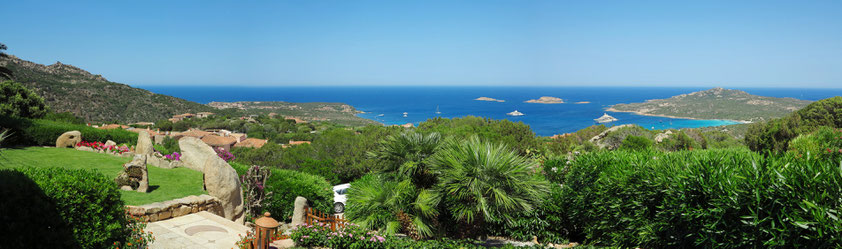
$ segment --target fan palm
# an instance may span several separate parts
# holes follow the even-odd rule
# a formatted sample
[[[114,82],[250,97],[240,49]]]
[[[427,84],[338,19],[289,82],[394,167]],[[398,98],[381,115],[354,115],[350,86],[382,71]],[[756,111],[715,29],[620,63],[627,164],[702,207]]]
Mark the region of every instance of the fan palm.
[[[411,179],[414,184],[420,188],[428,188],[435,182],[435,178],[429,170],[426,163],[426,159],[435,153],[442,139],[439,133],[433,133],[425,134],[411,132],[394,136],[390,136],[380,143],[379,147],[376,151],[369,153],[369,156],[385,161],[387,165],[383,172],[395,174],[398,179]]]
[[[530,159],[519,156],[505,145],[482,142],[476,136],[462,142],[452,140],[445,143],[431,159],[431,169],[438,174],[437,190],[443,197],[444,205],[455,220],[482,235],[483,224],[487,221],[496,221],[503,220],[509,223],[511,214],[523,211],[529,211],[548,193],[549,184],[534,171],[538,164]]]
[[[438,196],[428,190],[418,189],[408,180],[398,181],[386,179],[383,175],[369,174],[352,183],[352,187],[348,192],[348,201],[345,216],[350,220],[368,229],[381,231],[390,234],[402,231],[416,239],[432,235],[434,231],[431,224],[438,213],[437,207],[439,202]]]

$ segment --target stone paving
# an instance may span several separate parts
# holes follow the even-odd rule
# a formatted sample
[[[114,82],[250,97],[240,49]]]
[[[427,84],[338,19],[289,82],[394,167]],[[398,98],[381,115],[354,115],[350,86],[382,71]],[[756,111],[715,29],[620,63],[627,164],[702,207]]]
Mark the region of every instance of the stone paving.
[[[153,233],[155,240],[148,248],[157,249],[184,248],[188,249],[199,248],[223,248],[227,249],[236,247],[236,242],[240,239],[240,235],[245,235],[250,229],[245,226],[226,219],[203,210],[202,212],[187,215],[161,221],[149,223],[147,230]]]

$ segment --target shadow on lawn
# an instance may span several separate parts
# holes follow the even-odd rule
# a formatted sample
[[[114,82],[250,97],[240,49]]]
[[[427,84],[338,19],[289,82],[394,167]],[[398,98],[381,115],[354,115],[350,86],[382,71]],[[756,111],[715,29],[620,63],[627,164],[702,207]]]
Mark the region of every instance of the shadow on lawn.
[[[56,203],[47,196],[35,182],[22,173],[15,170],[0,170],[0,197],[3,201],[0,204],[0,232],[0,248],[31,248],[35,246],[43,248],[81,248],[80,244],[74,239],[72,228],[64,220],[58,211]]]

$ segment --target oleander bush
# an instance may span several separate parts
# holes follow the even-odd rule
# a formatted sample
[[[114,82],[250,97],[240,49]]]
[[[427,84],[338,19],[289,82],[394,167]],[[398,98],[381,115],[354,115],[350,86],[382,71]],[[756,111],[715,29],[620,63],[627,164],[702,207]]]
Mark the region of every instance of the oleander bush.
[[[842,204],[842,164],[825,158],[801,158],[791,155],[763,155],[745,150],[704,150],[667,153],[655,151],[634,152],[618,151],[591,153],[576,157],[569,171],[563,176],[558,189],[554,189],[542,207],[552,229],[575,241],[584,241],[590,244],[614,245],[622,247],[667,248],[842,248],[842,223],[839,219],[838,209]]]
[[[15,170],[0,170],[0,195],[4,199],[0,204],[0,221],[4,224],[0,230],[0,235],[4,237],[0,242],[0,248],[30,248],[37,245],[60,248],[105,248],[117,242],[123,242],[132,235],[131,222],[124,214],[124,205],[117,187],[112,180],[92,170],[72,170],[60,168],[23,168]]]
[[[264,210],[270,212],[275,219],[286,221],[290,221],[294,208],[294,201],[297,196],[305,197],[309,202],[310,206],[318,210],[331,210],[333,203],[333,197],[332,186],[322,177],[296,171],[274,168],[270,168],[271,173],[270,177],[266,180],[265,191],[269,192],[273,192],[273,195],[263,202]],[[247,171],[249,167],[237,163],[229,163],[242,177]]]

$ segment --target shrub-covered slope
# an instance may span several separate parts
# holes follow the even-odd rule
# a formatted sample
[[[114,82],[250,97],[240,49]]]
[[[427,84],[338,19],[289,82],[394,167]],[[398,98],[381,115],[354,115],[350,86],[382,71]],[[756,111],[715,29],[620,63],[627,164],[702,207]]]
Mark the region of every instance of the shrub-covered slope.
[[[95,75],[77,67],[57,62],[51,65],[47,66],[20,59],[14,56],[0,57],[0,66],[8,68],[14,74],[14,80],[22,83],[42,96],[53,111],[58,112],[68,111],[88,121],[108,121],[131,122],[144,121],[153,122],[157,120],[168,118],[177,113],[211,111],[215,109],[205,105],[165,95],[156,94],[149,91],[109,81],[100,75]]]

